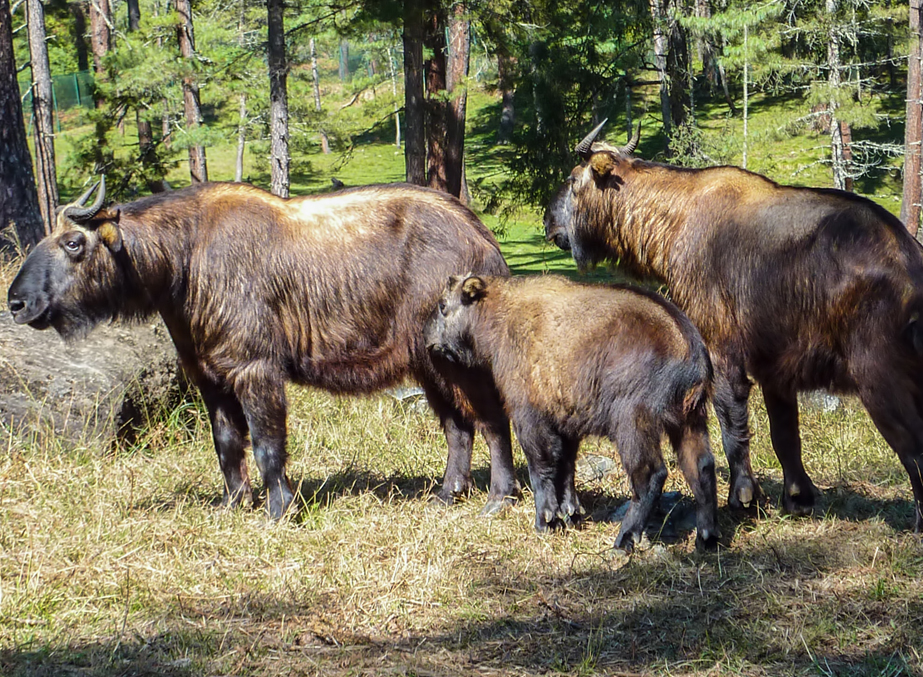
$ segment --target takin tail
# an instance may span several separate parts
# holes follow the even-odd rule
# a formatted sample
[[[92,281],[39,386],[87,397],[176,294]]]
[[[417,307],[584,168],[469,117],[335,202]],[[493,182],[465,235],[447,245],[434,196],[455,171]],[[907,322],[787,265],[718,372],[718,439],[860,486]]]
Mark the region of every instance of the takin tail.
[[[688,417],[697,411],[704,412],[706,406],[712,395],[713,375],[713,367],[707,350],[696,328],[689,324],[695,336],[689,343],[690,351],[690,363],[695,365],[695,378],[690,388],[686,391],[683,401],[683,415]],[[687,339],[692,338],[687,335]]]

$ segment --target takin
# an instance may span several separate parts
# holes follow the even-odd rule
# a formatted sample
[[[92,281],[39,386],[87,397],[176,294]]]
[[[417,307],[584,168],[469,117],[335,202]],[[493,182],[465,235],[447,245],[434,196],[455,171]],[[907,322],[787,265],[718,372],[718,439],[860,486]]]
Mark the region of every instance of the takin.
[[[411,378],[419,382],[443,426],[448,445],[448,462],[439,498],[446,502],[471,489],[470,462],[474,429],[483,432],[491,453],[491,483],[486,512],[498,510],[519,492],[513,466],[509,422],[499,409],[497,389],[481,374],[455,377],[453,365],[433,358],[424,346],[421,328],[435,306],[449,274],[471,270],[501,276],[510,274],[495,239],[471,211],[444,193],[403,184],[344,189],[324,196],[282,199],[247,184],[201,184],[104,209],[105,185],[102,181],[93,205],[85,207],[92,190],[59,212],[54,231],[32,250],[9,289],[8,302],[15,321],[39,329],[54,327],[64,339],[80,337],[101,321],[140,319],[159,313],[170,333],[185,370],[198,387],[207,406],[224,485],[224,504],[235,505],[251,493],[245,453],[248,437],[266,490],[268,513],[276,520],[288,510],[294,498],[286,473],[286,381],[314,386],[338,393],[369,393]]]
[[[736,509],[755,501],[761,492],[752,472],[749,453],[748,400],[752,378],[760,385],[769,417],[771,441],[784,473],[781,507],[792,515],[812,512],[816,490],[802,463],[797,392],[816,389],[858,394],[876,426],[909,473],[915,501],[915,532],[923,530],[923,250],[897,218],[868,199],[838,190],[785,186],[740,168],[726,166],[701,169],[686,169],[633,158],[640,128],[624,148],[595,142],[601,124],[576,146],[581,161],[551,201],[544,217],[546,238],[571,253],[581,269],[607,259],[640,278],[656,279],[669,287],[670,296],[698,327],[709,349],[715,372],[714,404],[731,473],[729,504]]]
[[[664,433],[670,441],[697,504],[697,547],[714,548],[718,542],[716,476],[707,429],[707,405],[712,379],[712,367],[703,340],[689,319],[670,302],[638,288],[583,285],[558,276],[503,278],[468,274],[450,277],[436,310],[423,329],[428,350],[470,369],[489,368],[528,463],[536,510],[535,526],[538,531],[564,526],[583,513],[573,481],[579,442],[588,435],[606,436],[615,443],[632,488],[632,500],[615,542],[615,547],[629,551],[640,538],[668,474],[660,448]]]

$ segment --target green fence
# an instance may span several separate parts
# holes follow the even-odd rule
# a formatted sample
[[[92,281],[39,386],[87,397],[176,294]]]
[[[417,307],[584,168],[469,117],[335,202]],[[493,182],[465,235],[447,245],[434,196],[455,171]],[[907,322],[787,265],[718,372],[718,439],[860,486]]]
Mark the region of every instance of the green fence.
[[[93,77],[90,71],[83,71],[62,75],[52,76],[52,94],[54,110],[56,117],[58,113],[79,106],[92,107],[94,103],[92,93]],[[20,79],[19,84],[23,106],[23,115],[28,124],[32,118],[31,79]]]

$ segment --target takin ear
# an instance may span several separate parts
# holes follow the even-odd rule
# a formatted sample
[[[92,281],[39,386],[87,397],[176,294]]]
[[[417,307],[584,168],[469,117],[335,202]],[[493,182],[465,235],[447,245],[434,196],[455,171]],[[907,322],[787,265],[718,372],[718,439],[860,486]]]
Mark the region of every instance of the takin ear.
[[[115,209],[115,213],[111,213],[107,211],[96,216],[93,221],[102,221],[98,227],[97,232],[100,238],[113,253],[118,253],[122,248],[122,238],[120,229],[118,225],[120,217],[120,211]]]
[[[486,282],[481,278],[474,276],[470,276],[463,281],[461,292],[462,301],[463,305],[471,305],[485,296],[487,291]]]
[[[617,165],[615,157],[610,152],[599,152],[594,154],[590,160],[590,165],[594,173],[596,179],[607,177]]]

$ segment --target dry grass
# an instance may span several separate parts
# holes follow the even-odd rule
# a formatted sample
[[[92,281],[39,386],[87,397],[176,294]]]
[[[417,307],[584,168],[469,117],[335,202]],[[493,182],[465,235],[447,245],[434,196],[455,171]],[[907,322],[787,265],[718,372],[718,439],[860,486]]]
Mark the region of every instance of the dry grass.
[[[591,521],[581,530],[544,537],[533,533],[531,496],[497,519],[478,517],[485,494],[450,509],[429,505],[430,488],[443,469],[445,444],[431,416],[386,398],[340,399],[310,390],[291,390],[291,476],[301,483],[302,509],[293,520],[271,525],[260,510],[219,510],[220,482],[204,413],[198,404],[173,412],[133,447],[106,456],[91,448],[64,453],[52,444],[5,437],[0,469],[0,673],[7,675],[324,675],[593,674],[894,675],[923,673],[923,546],[907,529],[911,514],[907,478],[860,408],[853,402],[834,414],[805,414],[809,469],[823,490],[820,513],[811,519],[786,519],[771,507],[757,518],[720,514],[728,545],[716,555],[695,555],[689,530],[625,559],[609,551],[617,525]],[[618,474],[582,489],[591,511],[601,515],[627,497],[623,480]],[[768,491],[778,493],[780,475],[767,444],[765,414],[757,408],[755,460]],[[487,451],[479,445],[475,461],[480,487],[487,481]],[[610,453],[607,443],[595,442],[592,451]],[[686,489],[672,478],[668,489]]]
[[[906,474],[856,401],[831,414],[808,410],[802,413],[807,467],[823,493],[817,515],[807,519],[784,518],[771,503],[758,517],[719,512],[727,546],[716,554],[696,555],[689,526],[663,535],[628,559],[609,550],[618,526],[598,519],[575,531],[547,536],[534,534],[531,496],[496,519],[481,518],[484,491],[452,509],[431,505],[428,499],[445,466],[445,443],[431,414],[387,398],[342,399],[306,389],[290,390],[291,477],[300,483],[301,508],[293,519],[273,525],[260,510],[220,510],[220,478],[204,411],[198,402],[165,413],[132,447],[107,454],[89,447],[66,451],[53,440],[23,439],[0,430],[0,676],[261,675],[752,675],[923,675],[923,543],[908,531],[912,510]],[[769,496],[777,498],[782,476],[768,442],[768,423],[755,393],[753,462]],[[591,514],[603,517],[628,497],[624,479],[618,474],[580,488]],[[479,487],[488,484],[488,454],[480,442],[474,460]],[[584,451],[613,454],[607,442],[591,441]],[[666,490],[689,492],[673,473]],[[0,271],[4,289],[15,268]]]

